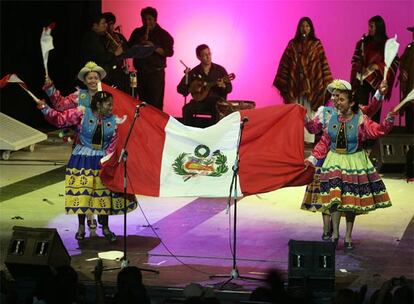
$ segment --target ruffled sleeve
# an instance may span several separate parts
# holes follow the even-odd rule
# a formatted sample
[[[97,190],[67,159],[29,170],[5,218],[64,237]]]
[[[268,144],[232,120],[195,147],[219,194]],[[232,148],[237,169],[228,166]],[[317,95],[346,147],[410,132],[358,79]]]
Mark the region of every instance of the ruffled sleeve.
[[[59,128],[79,125],[81,123],[84,113],[84,107],[79,107],[70,109],[60,112],[48,106],[46,106],[41,110],[46,120],[51,124]]]
[[[115,116],[116,126],[115,131],[112,137],[107,149],[105,151],[106,155],[108,155],[114,152],[115,150],[116,145],[118,141],[118,137],[117,126],[125,122],[127,118],[126,114],[121,117]]]
[[[52,84],[48,86],[44,86],[43,89],[48,96],[54,109],[58,111],[64,111],[68,109],[75,108],[78,106],[78,102],[79,90],[67,96],[62,96],[59,90],[57,90],[53,83]]]
[[[312,134],[316,134],[321,132],[326,126],[326,125],[329,120],[331,115],[325,110],[326,106],[322,106],[320,107],[319,107],[316,113],[312,119],[306,119],[305,122],[305,127],[308,132]]]
[[[318,160],[322,159],[326,157],[329,151],[331,140],[329,136],[324,132],[322,136],[317,144],[313,149],[311,155]]]
[[[381,109],[382,105],[382,101],[384,100],[384,96],[379,93],[379,90],[377,90],[373,98],[369,104],[367,105],[360,105],[360,108],[363,113],[369,117],[371,117],[373,116]]]
[[[360,126],[360,131],[362,138],[362,140],[372,139],[376,139],[383,136],[387,134],[392,130],[394,123],[394,116],[388,114],[386,118],[379,124],[375,122],[370,119],[365,115],[363,115],[362,122]]]

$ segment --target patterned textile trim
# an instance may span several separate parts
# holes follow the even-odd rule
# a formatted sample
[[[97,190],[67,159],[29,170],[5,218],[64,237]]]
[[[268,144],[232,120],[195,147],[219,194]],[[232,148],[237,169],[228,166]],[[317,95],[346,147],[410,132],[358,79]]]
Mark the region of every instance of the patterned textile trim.
[[[335,166],[324,167],[322,170],[323,173],[325,173],[329,171],[338,171],[338,170],[347,174],[357,174],[370,173],[377,170],[372,166],[372,167],[358,169],[344,168],[339,165],[333,165]]]
[[[105,152],[102,150],[95,150],[85,146],[81,145],[76,145],[72,153],[72,155],[76,155],[76,156],[80,155],[87,156],[99,156],[101,157],[105,155]]]
[[[342,206],[349,205],[353,205],[359,207],[365,207],[385,202],[390,202],[389,196],[387,192],[384,192],[376,194],[369,195],[364,197],[344,194],[341,190],[337,189],[331,189],[329,193],[321,193],[321,203],[325,205],[330,203],[334,200],[339,201]]]
[[[65,197],[65,210],[79,210],[85,213],[84,209],[85,210],[95,211],[101,214],[117,214],[123,211],[124,207],[124,200],[122,196],[116,197],[107,196],[105,197],[93,197],[85,195],[68,196],[69,195]],[[132,200],[127,198],[127,206],[128,212],[133,210],[136,208],[137,204],[135,199]]]
[[[314,177],[312,183],[307,186],[306,188],[304,197],[302,202],[301,209],[304,210],[315,212],[316,211],[322,211],[322,206],[320,194],[320,177],[321,167],[325,159],[321,159],[317,161],[315,168],[315,172]]]
[[[321,204],[310,204],[304,203],[301,205],[301,209],[307,211],[316,212],[320,212],[324,211],[324,206]]]
[[[328,180],[334,180],[338,179],[342,181],[344,183],[356,183],[361,184],[375,182],[380,181],[381,179],[379,175],[375,170],[370,172],[362,172],[359,174],[351,174],[353,173],[348,174],[339,170],[335,170],[337,171],[332,171],[324,172],[323,178],[325,181]]]
[[[324,204],[322,212],[327,211],[329,211],[332,207],[336,205],[337,206],[337,210],[341,212],[353,212],[357,214],[366,214],[377,209],[383,208],[387,208],[392,206],[392,203],[389,201],[379,202],[369,206],[363,207],[351,205],[347,205],[343,206],[340,202],[341,202],[339,198],[333,198],[327,201],[330,203]]]
[[[83,175],[88,176],[99,176],[99,170],[89,169],[81,169],[71,168],[67,168],[66,171],[66,175],[69,176],[73,175],[75,176],[79,176]]]
[[[66,192],[65,201],[65,208],[67,213],[76,213],[87,214],[91,213],[104,214],[118,214],[123,212],[124,204],[123,193],[115,193],[106,188],[100,179],[98,170],[95,171],[90,169],[84,170],[70,169],[69,167],[65,180],[65,188]],[[132,195],[128,195],[127,200],[127,207],[128,211],[134,210],[137,207],[135,197]],[[71,174],[71,172],[79,173],[80,172],[88,172],[88,175],[76,174]]]
[[[347,195],[351,195],[359,197],[368,196],[373,194],[377,194],[386,193],[386,189],[384,184],[382,180],[371,181],[368,177],[369,181],[365,183],[357,183],[359,182],[350,183],[342,181],[339,177],[334,179],[329,179],[328,181],[322,180],[320,185],[320,189],[321,195],[331,192],[336,189],[341,192],[342,196]]]
[[[106,188],[102,182],[99,176],[99,170],[85,170],[67,169],[66,172],[65,185],[66,189],[84,189],[82,188],[88,189],[105,190]],[[80,174],[82,173],[89,173],[87,174]]]
[[[87,214],[110,215],[115,215],[124,214],[123,202],[123,198],[120,198],[115,201],[119,201],[114,203],[114,206],[119,206],[116,208],[107,208],[91,207],[87,207],[65,206],[66,215],[67,214]],[[137,205],[137,201],[130,201],[128,202],[127,203],[127,213],[128,213],[136,209]]]
[[[95,170],[99,171],[101,167],[100,162],[102,156],[92,156],[76,155],[72,155],[67,165],[67,169],[66,171],[68,175],[68,170],[91,170]]]

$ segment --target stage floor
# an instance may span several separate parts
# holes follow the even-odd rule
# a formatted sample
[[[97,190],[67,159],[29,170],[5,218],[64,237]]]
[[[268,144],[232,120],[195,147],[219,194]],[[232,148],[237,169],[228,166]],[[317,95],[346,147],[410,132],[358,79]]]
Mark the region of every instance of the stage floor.
[[[157,270],[159,274],[143,271],[144,283],[149,286],[182,287],[192,282],[198,282],[206,286],[214,286],[227,278],[210,279],[210,275],[223,274],[229,278],[232,267],[231,240],[233,228],[233,207],[227,213],[227,198],[156,198],[137,196],[140,207],[127,216],[127,251],[130,265]],[[98,253],[115,250],[123,252],[123,216],[110,216],[110,227],[119,237],[115,243],[110,244],[102,236],[100,229],[96,230],[99,236],[87,238],[79,243],[74,237],[77,227],[77,216],[64,215],[64,171],[62,166],[69,157],[71,147],[52,138],[36,147],[34,152],[20,151],[13,153],[9,161],[0,161],[0,183],[1,187],[0,222],[1,268],[5,268],[4,264],[13,226],[40,227],[56,228],[72,260],[72,265],[84,281],[93,281],[92,273]],[[336,252],[336,288],[358,288],[365,283],[371,288],[378,288],[384,280],[401,275],[414,279],[414,209],[410,203],[414,194],[414,184],[407,184],[401,175],[383,177],[393,203],[392,207],[357,217],[353,237],[356,249],[351,252],[344,252],[342,237]],[[241,276],[261,277],[270,268],[279,268],[287,277],[288,263],[288,240],[320,241],[322,231],[321,214],[299,210],[305,187],[284,188],[269,193],[246,197],[238,201],[237,234],[237,265]],[[252,290],[261,283],[234,279],[228,289]],[[104,272],[103,279],[107,284],[114,284],[118,270]],[[104,267],[116,267],[121,264],[117,261],[104,260]],[[341,235],[344,236],[345,221],[341,225]]]

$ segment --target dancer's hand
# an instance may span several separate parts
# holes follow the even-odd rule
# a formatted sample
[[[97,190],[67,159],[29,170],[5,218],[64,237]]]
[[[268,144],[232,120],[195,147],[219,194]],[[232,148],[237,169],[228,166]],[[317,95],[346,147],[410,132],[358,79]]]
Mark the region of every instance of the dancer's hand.
[[[315,167],[313,163],[307,159],[305,159],[304,164],[305,164],[305,168],[304,171],[307,171],[309,167],[313,168]]]
[[[391,111],[387,113],[386,118],[387,121],[393,123],[396,115],[397,115],[397,112],[393,111],[395,110],[389,110]]]
[[[386,80],[383,80],[380,85],[379,87],[379,91],[381,95],[386,95],[388,92],[388,85]]]
[[[53,82],[52,81],[48,75],[45,75],[45,79],[44,86],[48,86],[52,85]]]
[[[46,106],[47,105],[44,99],[39,99],[41,100],[35,100],[36,104],[36,107],[40,110],[44,109]]]

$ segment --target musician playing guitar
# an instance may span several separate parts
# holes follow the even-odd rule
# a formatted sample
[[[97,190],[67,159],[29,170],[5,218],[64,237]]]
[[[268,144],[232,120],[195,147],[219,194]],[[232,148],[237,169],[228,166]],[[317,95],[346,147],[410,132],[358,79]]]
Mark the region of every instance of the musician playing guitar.
[[[197,126],[193,115],[197,113],[210,113],[212,116],[215,123],[218,119],[218,115],[216,105],[219,100],[226,99],[228,94],[232,91],[232,85],[230,81],[234,78],[234,75],[228,75],[227,71],[221,66],[212,62],[211,53],[210,49],[205,43],[196,47],[196,54],[201,63],[191,70],[187,69],[184,76],[177,87],[177,92],[184,96],[191,94],[193,99],[182,108],[184,124],[192,126]]]

